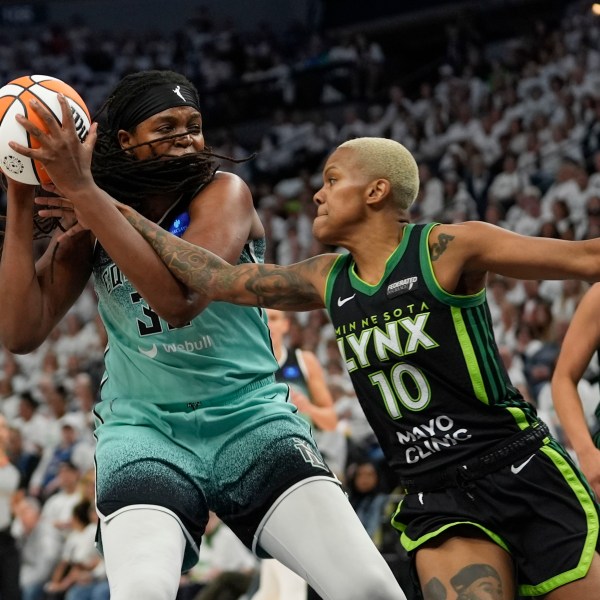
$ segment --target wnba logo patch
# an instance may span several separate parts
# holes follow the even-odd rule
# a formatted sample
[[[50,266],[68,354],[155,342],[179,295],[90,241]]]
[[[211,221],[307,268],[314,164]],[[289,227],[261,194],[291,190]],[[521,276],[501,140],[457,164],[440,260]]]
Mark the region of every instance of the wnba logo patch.
[[[305,462],[309,463],[313,466],[328,471],[329,469],[315,447],[304,440],[299,438],[294,438],[294,444],[301,454]]]
[[[190,220],[189,213],[185,212],[176,217],[173,221],[171,225],[168,229],[170,233],[174,234],[175,236],[180,237],[185,232],[189,225]]]

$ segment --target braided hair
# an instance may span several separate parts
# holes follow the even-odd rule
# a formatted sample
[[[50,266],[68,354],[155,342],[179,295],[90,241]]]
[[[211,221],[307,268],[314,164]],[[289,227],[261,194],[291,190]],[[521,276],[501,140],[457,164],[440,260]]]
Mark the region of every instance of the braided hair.
[[[120,119],[126,108],[131,106],[132,98],[144,98],[144,93],[156,86],[168,84],[185,86],[193,96],[194,104],[199,105],[197,88],[184,75],[171,71],[149,70],[128,74],[121,80],[92,119],[99,122],[98,135],[92,158],[92,174],[98,186],[117,199],[138,209],[142,209],[144,200],[151,196],[159,194],[193,197],[200,188],[212,180],[218,167],[216,159],[222,159],[236,163],[248,161],[252,156],[240,160],[214,153],[208,150],[177,157],[154,157],[143,160],[136,159],[130,151],[134,146],[125,150],[119,145],[118,135]],[[61,228],[59,218],[40,218],[37,205],[34,217],[34,239],[51,238],[56,228]],[[0,256],[3,244],[5,215],[0,217]],[[152,143],[178,138],[181,134],[154,139]],[[39,189],[36,195],[45,195],[44,190]],[[0,184],[6,191],[6,182],[2,180]]]
[[[108,193],[125,204],[138,205],[149,196],[164,193],[176,195],[193,195],[203,185],[211,181],[217,168],[215,158],[230,159],[214,154],[208,150],[178,157],[154,157],[140,161],[130,152],[131,148],[125,149],[121,148],[118,138],[119,124],[126,108],[130,107],[132,98],[143,98],[145,92],[158,85],[184,85],[195,95],[194,102],[199,105],[198,93],[194,85],[181,74],[170,71],[149,70],[130,74],[122,79],[94,118],[99,123],[98,136],[92,159],[92,173],[97,184]],[[171,139],[178,136],[167,136],[153,142]]]

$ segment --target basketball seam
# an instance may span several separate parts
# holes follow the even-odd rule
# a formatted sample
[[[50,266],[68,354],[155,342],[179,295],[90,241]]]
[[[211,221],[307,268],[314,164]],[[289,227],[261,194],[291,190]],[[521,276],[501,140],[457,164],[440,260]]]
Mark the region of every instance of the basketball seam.
[[[33,76],[22,76],[6,84],[7,89],[5,95],[1,96],[3,110],[0,119],[0,128],[2,124],[16,135],[18,140],[23,140],[23,146],[32,148],[34,143],[38,143],[37,138],[24,128],[22,132],[16,133],[11,124],[6,119],[9,112],[15,117],[15,113],[19,113],[31,120],[35,111],[29,107],[28,100],[23,97],[27,91],[31,96],[29,100],[35,99],[51,113],[57,124],[61,126],[62,113],[58,116],[49,103],[55,103],[53,98],[44,98],[48,94],[57,95],[62,93],[67,100],[70,111],[79,120],[83,118],[85,122],[91,123],[91,117],[85,102],[73,87],[62,80],[44,75],[35,75]],[[31,171],[38,184],[50,180],[42,164],[37,160],[13,151],[20,158]],[[43,130],[47,130],[46,123],[35,114],[34,122]],[[10,145],[1,153],[4,158],[12,156]],[[59,89],[52,89],[56,83]],[[38,76],[39,80],[33,79]]]

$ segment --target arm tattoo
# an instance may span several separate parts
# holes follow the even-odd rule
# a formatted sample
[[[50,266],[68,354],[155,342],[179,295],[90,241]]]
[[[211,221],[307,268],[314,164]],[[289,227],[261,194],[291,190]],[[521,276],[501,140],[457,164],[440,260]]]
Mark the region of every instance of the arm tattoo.
[[[258,305],[283,310],[292,310],[296,307],[311,306],[316,302],[322,305],[322,301],[312,285],[303,277],[298,269],[279,267],[275,265],[258,265],[248,276],[245,285],[246,289],[256,297]]]
[[[434,577],[423,587],[423,600],[447,600],[447,593],[445,587],[439,579]]]
[[[437,243],[435,243],[431,249],[431,257],[432,261],[436,261],[445,251],[449,243],[454,240],[454,236],[442,233],[438,237]]]
[[[306,310],[323,307],[323,301],[308,277],[312,274],[325,278],[333,260],[329,258],[317,257],[289,267],[275,265],[243,264],[234,266],[207,250],[176,237],[134,211],[126,210],[124,213],[127,219],[150,244],[176,278],[192,289],[212,299],[229,301],[235,303],[277,308],[283,310]],[[251,295],[240,298],[244,290]]]

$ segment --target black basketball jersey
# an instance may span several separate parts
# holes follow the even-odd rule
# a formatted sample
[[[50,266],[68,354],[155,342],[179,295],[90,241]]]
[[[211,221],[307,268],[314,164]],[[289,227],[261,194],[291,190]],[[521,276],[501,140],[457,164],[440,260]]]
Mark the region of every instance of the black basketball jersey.
[[[276,381],[288,384],[292,389],[296,389],[310,399],[310,393],[307,380],[306,368],[302,356],[300,349],[290,349],[284,348],[284,360],[280,362],[278,370],[274,373]],[[312,419],[307,413],[298,412],[300,416],[312,425]]]
[[[410,225],[405,227],[402,241],[387,261],[385,273],[378,284],[370,285],[359,278],[351,255],[341,255],[334,264],[327,281],[326,302],[335,330],[338,345],[351,377],[360,403],[389,463],[403,478],[432,473],[441,468],[477,455],[537,420],[535,410],[510,383],[496,346],[484,289],[475,295],[463,296],[449,294],[439,286],[433,272],[428,246],[428,237],[434,225]]]
[[[306,370],[299,349],[294,349],[290,350],[286,348],[284,350],[284,360],[279,363],[279,367],[275,374],[276,381],[283,382],[295,387],[299,389],[302,393],[308,397],[310,396],[306,375]]]

